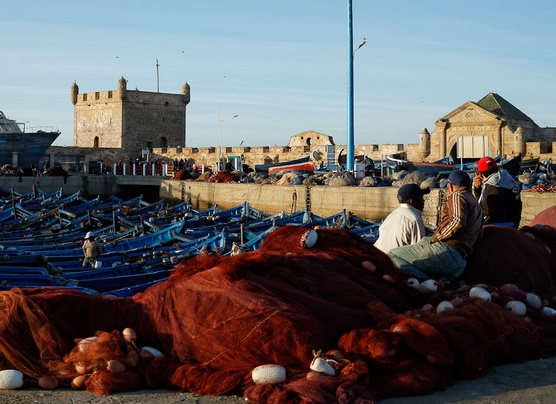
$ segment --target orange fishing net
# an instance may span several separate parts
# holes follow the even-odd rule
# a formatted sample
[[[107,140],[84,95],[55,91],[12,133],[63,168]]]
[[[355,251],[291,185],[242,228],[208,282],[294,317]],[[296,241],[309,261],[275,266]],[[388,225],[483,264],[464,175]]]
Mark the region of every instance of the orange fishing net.
[[[410,287],[385,254],[347,230],[316,229],[316,243],[307,229],[288,225],[270,234],[259,251],[226,257],[215,254],[198,256],[178,264],[170,278],[129,299],[95,296],[69,290],[46,289],[15,289],[0,293],[0,369],[16,368],[32,379],[51,374],[63,383],[99,394],[162,387],[209,395],[240,394],[255,402],[296,403],[320,402],[369,403],[383,397],[424,394],[446,387],[453,379],[479,377],[492,365],[556,355],[556,317],[541,308],[528,307],[523,317],[504,309],[506,302],[523,300],[528,292],[535,292],[544,298],[543,307],[550,303],[556,260],[552,259],[554,228],[529,230],[535,239],[535,257],[527,268],[522,260],[507,260],[497,253],[512,284],[492,269],[486,274],[498,284],[482,285],[490,294],[492,302],[469,297],[471,285],[448,291],[426,292]],[[276,384],[254,384],[250,371],[262,364],[277,364],[286,368],[287,381]],[[511,246],[530,249],[525,232],[507,228],[507,234],[485,229],[484,243],[496,246],[496,238],[504,237]],[[323,362],[332,370],[333,376],[311,370],[312,364]],[[453,309],[436,312],[441,301],[453,303]],[[137,333],[133,341],[123,330],[129,327]],[[484,250],[485,262],[492,263]],[[472,262],[479,268],[480,260]]]

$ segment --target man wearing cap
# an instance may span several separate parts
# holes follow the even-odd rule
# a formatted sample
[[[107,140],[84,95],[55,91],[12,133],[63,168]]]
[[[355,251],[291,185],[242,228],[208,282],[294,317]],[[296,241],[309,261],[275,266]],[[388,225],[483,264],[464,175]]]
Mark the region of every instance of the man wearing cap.
[[[499,170],[494,159],[488,156],[482,158],[477,161],[477,171],[473,181],[473,193],[478,200],[484,214],[484,224],[503,224],[518,227],[521,219],[521,214],[522,206],[519,193],[520,191],[519,183],[504,169]]]
[[[447,188],[448,196],[442,208],[441,220],[432,237],[428,236],[421,239],[418,243],[395,248],[388,252],[388,255],[396,266],[404,273],[421,281],[432,279],[448,284],[453,283],[461,276],[465,268],[468,256],[471,252],[474,244],[481,233],[483,216],[481,208],[471,191],[471,180],[468,174],[459,170],[455,170],[449,175]]]
[[[83,269],[89,266],[94,267],[98,257],[100,256],[101,251],[101,247],[99,243],[91,232],[87,232],[85,237],[85,241],[83,244],[82,249],[84,253],[84,259],[82,265]]]
[[[400,206],[389,214],[380,226],[379,231],[379,237],[374,244],[375,247],[386,253],[393,248],[416,243],[427,234],[421,216],[424,205],[424,200],[423,195],[431,193],[429,189],[421,189],[417,184],[406,184],[399,188],[397,196]]]

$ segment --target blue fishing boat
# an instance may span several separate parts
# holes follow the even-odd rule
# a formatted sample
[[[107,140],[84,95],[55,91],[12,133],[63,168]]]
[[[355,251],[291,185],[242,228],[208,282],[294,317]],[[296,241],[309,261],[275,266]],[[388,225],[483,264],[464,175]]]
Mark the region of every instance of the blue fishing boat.
[[[104,202],[95,197],[93,204],[76,194],[64,199],[60,191],[49,194],[35,188],[31,194],[5,196],[0,211],[10,212],[10,218],[0,222],[0,244],[3,255],[0,259],[0,291],[14,287],[37,288],[51,287],[62,288],[77,288],[81,290],[118,296],[129,296],[167,278],[176,264],[196,255],[215,253],[225,255],[259,249],[267,236],[278,227],[292,225],[305,227],[340,228],[348,229],[373,242],[378,234],[378,224],[373,224],[345,211],[324,218],[312,215],[309,211],[300,211],[289,214],[282,213],[272,215],[253,208],[246,202],[224,211],[217,206],[197,212],[188,202],[170,206],[163,201],[147,203],[140,197],[124,200],[114,197]],[[86,232],[92,232],[101,243],[102,252],[96,268],[82,268],[82,242]],[[37,209],[46,200],[48,208]]]

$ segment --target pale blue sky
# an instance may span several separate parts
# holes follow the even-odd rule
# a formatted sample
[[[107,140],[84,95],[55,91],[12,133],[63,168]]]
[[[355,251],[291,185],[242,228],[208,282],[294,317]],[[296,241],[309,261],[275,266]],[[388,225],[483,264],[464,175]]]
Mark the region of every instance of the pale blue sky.
[[[187,108],[187,147],[219,145],[217,114],[218,110],[223,146],[286,145],[292,135],[311,129],[334,137],[336,144],[346,144],[348,48],[347,0],[176,0],[142,1],[97,0],[93,2],[4,0],[1,6],[3,62],[0,66],[0,109],[9,117],[32,126],[53,125],[62,131],[56,145],[73,145],[73,106],[70,102],[70,87],[75,80],[82,92],[113,90],[122,74],[128,81],[128,88],[156,92],[156,58],[159,62],[160,92],[179,93],[184,82],[191,85],[191,101]],[[441,0],[353,0],[354,48],[365,37],[368,43],[355,54],[355,144],[417,143],[420,129],[434,130],[434,121],[467,101],[477,101],[493,90],[543,126],[556,126],[556,1],[485,0],[451,1]]]

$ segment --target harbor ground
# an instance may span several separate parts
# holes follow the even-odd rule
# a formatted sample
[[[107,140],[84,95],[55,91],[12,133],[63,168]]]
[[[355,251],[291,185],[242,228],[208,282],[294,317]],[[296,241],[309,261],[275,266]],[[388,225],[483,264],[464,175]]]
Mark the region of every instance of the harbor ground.
[[[393,398],[379,401],[385,404],[438,404],[445,403],[472,404],[526,403],[551,404],[555,402],[556,392],[556,357],[517,364],[513,364],[494,367],[489,369],[486,375],[478,379],[458,381],[445,390],[424,396],[397,398]],[[0,402],[4,404],[37,403],[107,404],[127,403],[170,404],[174,403],[193,404],[237,404],[246,402],[245,398],[234,396],[223,396],[217,397],[175,392],[166,390],[144,390],[136,392],[120,393],[102,397],[96,396],[91,393],[63,388],[52,390],[42,390],[37,388],[27,389],[23,388],[19,390],[5,391],[0,390]]]

